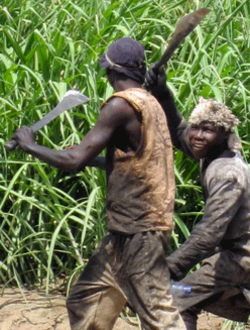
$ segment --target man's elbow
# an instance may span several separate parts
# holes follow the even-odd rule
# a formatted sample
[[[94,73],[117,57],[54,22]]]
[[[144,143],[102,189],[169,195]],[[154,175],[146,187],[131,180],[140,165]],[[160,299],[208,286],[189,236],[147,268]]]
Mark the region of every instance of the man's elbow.
[[[74,173],[77,173],[84,170],[84,168],[88,165],[86,164],[80,160],[78,159],[72,159],[70,165],[70,171]]]
[[[86,165],[83,161],[84,160],[80,157],[79,152],[78,150],[74,148],[75,149],[71,148],[73,149],[67,150],[67,154],[65,158],[63,160],[62,158],[62,163],[63,169],[70,172],[77,173],[83,170],[85,170],[84,169]]]

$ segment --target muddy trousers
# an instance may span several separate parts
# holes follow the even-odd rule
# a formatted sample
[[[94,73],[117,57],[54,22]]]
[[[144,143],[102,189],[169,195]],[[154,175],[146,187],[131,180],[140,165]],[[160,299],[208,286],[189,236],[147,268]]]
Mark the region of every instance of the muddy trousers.
[[[192,287],[192,292],[189,296],[181,295],[174,295],[174,304],[180,312],[184,321],[196,324],[197,320],[197,316],[202,309],[213,314],[238,322],[247,322],[250,315],[250,294],[247,300],[246,297],[246,288],[249,288],[250,278],[249,272],[244,271],[242,267],[232,259],[232,255],[235,256],[229,251],[225,250],[214,255],[204,260],[200,268],[179,281],[179,284]]]
[[[143,330],[186,330],[185,326],[179,313],[176,308],[172,305],[172,297],[170,294],[170,277],[166,261],[166,253],[170,237],[170,233],[158,232],[146,232],[133,235],[110,234],[104,237],[99,247],[90,259],[88,263],[75,286],[71,290],[67,302],[67,307],[72,330],[108,330],[112,329],[116,321],[126,302],[127,302],[138,315],[140,319]]]

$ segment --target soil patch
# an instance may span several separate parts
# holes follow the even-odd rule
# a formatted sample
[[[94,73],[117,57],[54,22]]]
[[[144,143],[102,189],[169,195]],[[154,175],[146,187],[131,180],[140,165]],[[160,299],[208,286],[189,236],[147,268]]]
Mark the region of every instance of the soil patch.
[[[70,330],[69,325],[66,307],[65,306],[66,298],[58,292],[50,293],[47,297],[45,290],[32,290],[32,291],[24,289],[22,291],[16,288],[6,288],[3,294],[0,298],[0,330]],[[222,328],[224,320],[211,314],[205,313],[200,316],[198,330],[219,330]],[[115,325],[114,330],[136,330],[140,329],[136,325],[136,318],[131,318],[131,324],[119,317]]]

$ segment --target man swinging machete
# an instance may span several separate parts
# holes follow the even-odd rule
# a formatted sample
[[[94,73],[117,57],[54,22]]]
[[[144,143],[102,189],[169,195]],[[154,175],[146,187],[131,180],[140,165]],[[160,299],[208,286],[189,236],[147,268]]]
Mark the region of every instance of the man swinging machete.
[[[143,88],[146,70],[144,47],[133,38],[120,38],[112,44],[101,58],[101,66],[105,68],[109,81],[116,93],[103,104],[95,126],[85,136],[80,144],[64,150],[55,150],[36,144],[31,127],[23,127],[15,132],[12,138],[22,150],[62,170],[73,172],[83,171],[86,166],[96,164],[95,158],[105,147],[107,151],[106,156],[107,189],[106,206],[109,233],[102,240],[99,247],[93,254],[75,286],[71,289],[67,302],[67,307],[72,330],[111,330],[126,302],[130,305],[140,318],[143,330],[185,330],[184,324],[176,308],[173,306],[166,257],[173,224],[173,211],[175,192],[172,144],[163,110],[155,98]]]
[[[109,234],[103,238],[99,247],[92,256],[77,283],[71,290],[67,303],[71,329],[111,330],[126,301],[139,316],[143,330],[185,330],[185,326],[177,310],[173,305],[170,290],[169,273],[166,261],[167,250],[173,224],[173,211],[175,191],[172,147],[164,113],[157,100],[143,88],[146,70],[144,50],[143,46],[131,38],[121,38],[111,45],[101,59],[101,66],[105,67],[109,81],[116,93],[104,103],[95,126],[83,139],[80,145],[64,150],[53,150],[36,144],[32,129],[24,127],[16,131],[12,138],[22,150],[62,170],[76,172],[89,165],[105,167],[107,175],[107,209]],[[183,26],[169,50],[169,55],[192,29],[197,25],[204,15],[189,15],[190,22]],[[105,147],[107,148],[106,161],[102,162],[97,156]]]

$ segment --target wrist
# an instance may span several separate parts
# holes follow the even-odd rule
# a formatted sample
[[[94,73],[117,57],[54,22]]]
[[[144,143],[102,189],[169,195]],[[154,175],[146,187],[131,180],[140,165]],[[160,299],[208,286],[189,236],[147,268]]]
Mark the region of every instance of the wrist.
[[[36,143],[35,142],[31,142],[31,143],[23,145],[21,148],[24,152],[31,154],[35,151],[36,145]]]
[[[170,97],[171,96],[171,92],[170,91],[167,87],[166,85],[156,85],[158,86],[154,86],[151,91],[153,96],[154,96],[159,99],[165,99]]]
[[[171,277],[171,279],[176,280],[177,280],[177,281],[181,279],[185,276],[185,272],[182,271],[184,270],[181,270],[175,262],[171,262],[171,257],[170,255],[167,259],[167,263],[168,267]]]

